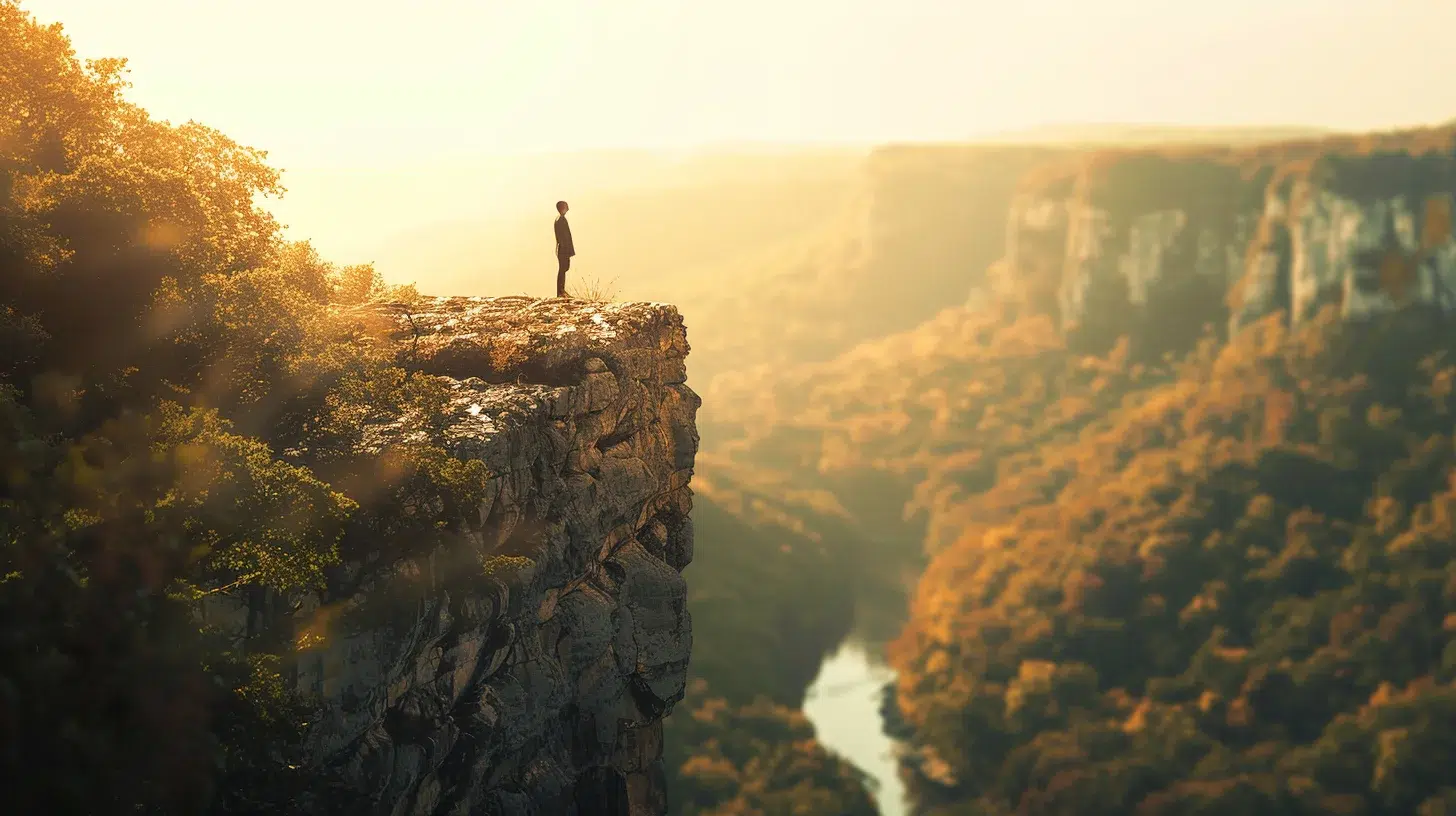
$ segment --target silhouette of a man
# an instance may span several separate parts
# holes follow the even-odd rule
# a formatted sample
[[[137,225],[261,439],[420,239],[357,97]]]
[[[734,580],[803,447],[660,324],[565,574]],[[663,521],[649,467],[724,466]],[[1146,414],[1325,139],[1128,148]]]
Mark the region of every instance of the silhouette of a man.
[[[557,201],[556,206],[559,215],[555,222],[556,253],[558,258],[557,297],[562,298],[567,297],[565,285],[566,274],[570,267],[571,259],[575,254],[572,237],[566,214],[569,208],[566,201]]]

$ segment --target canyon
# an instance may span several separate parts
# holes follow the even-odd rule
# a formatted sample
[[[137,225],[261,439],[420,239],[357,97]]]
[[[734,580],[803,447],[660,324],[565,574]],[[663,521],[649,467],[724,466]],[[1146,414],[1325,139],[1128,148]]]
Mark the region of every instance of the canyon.
[[[708,478],[725,466],[758,471],[805,490],[821,490],[850,511],[856,531],[875,530],[880,546],[937,555],[991,526],[1009,507],[986,508],[980,498],[997,483],[1013,485],[1040,445],[1069,440],[1116,412],[1133,381],[1097,392],[1070,389],[1083,378],[1143,377],[1146,387],[1176,374],[1167,363],[1206,346],[1210,355],[1268,331],[1271,319],[1295,332],[1333,315],[1357,338],[1365,326],[1399,325],[1410,337],[1438,336],[1456,274],[1450,217],[1456,167],[1452,129],[1436,129],[1254,145],[1087,149],[978,146],[885,148],[868,161],[869,184],[880,193],[865,212],[844,289],[825,294],[845,315],[873,311],[873,319],[853,325],[826,314],[823,335],[842,338],[841,350],[762,370],[738,369],[704,377]],[[1070,463],[1012,493],[1031,506],[1057,493],[1076,470]],[[922,781],[950,772],[922,756],[912,737],[907,752]],[[937,613],[921,612],[922,620],[944,621],[955,604],[942,598]],[[1352,339],[1348,365],[1374,354]],[[893,257],[914,260],[895,274]],[[954,592],[954,581],[933,590]]]

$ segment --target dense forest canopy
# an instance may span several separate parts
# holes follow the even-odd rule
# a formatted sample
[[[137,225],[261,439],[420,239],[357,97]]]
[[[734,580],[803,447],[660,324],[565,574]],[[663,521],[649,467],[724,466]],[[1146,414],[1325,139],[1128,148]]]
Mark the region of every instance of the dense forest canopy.
[[[1024,444],[984,449],[996,460],[990,473],[939,474],[943,484],[963,485],[953,503],[965,523],[932,560],[912,608],[912,622],[894,648],[904,735],[921,749],[916,789],[928,813],[1443,813],[1453,804],[1450,776],[1456,693],[1456,570],[1451,559],[1452,382],[1456,334],[1426,311],[1406,310],[1366,323],[1342,323],[1331,313],[1291,331],[1275,316],[1219,347],[1211,344],[1165,372],[1139,372],[1116,358],[1095,361],[1064,353],[1002,365],[1001,372],[1034,388],[1042,416],[1068,418],[1096,401],[1117,403],[1074,424],[1012,416]]]

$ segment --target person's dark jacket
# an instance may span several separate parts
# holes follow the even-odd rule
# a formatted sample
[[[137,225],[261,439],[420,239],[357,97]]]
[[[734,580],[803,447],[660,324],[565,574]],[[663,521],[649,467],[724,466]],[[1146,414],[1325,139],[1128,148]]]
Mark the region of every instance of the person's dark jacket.
[[[566,218],[563,214],[555,222],[555,234],[558,257],[573,257],[575,253],[571,232]]]

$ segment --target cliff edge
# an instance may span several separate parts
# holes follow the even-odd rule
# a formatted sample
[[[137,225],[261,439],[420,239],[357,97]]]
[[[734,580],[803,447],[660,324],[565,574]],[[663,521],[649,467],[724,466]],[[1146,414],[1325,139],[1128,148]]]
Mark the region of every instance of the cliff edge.
[[[369,799],[373,813],[403,814],[664,814],[667,806],[662,760],[662,720],[683,696],[692,636],[682,570],[693,557],[690,478],[699,441],[694,419],[701,400],[686,384],[687,339],[682,317],[671,306],[514,298],[437,298],[375,311],[407,367],[421,376],[445,376],[452,396],[448,434],[460,459],[482,461],[490,475],[479,521],[431,552],[345,564],[328,596],[303,599],[318,630],[299,661],[297,687],[323,701],[308,738],[311,760]],[[370,444],[385,450],[415,432],[405,418],[371,429]]]

